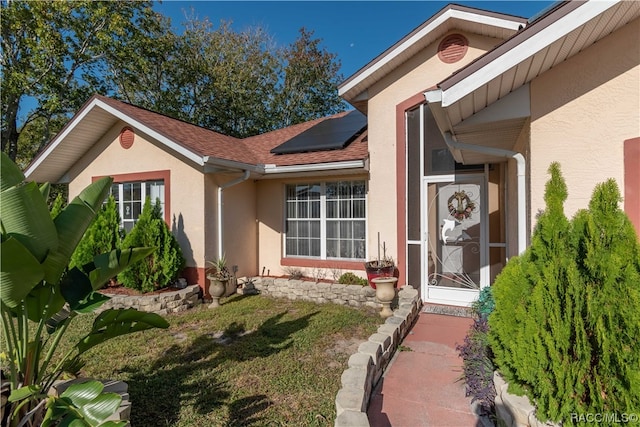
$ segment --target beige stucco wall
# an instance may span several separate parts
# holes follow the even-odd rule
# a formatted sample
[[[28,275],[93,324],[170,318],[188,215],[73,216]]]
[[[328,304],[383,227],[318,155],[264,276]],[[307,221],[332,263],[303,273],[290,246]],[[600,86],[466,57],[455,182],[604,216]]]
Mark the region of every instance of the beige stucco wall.
[[[204,175],[193,167],[156,145],[149,142],[151,139],[137,131],[133,146],[128,149],[121,148],[118,137],[120,131],[126,124],[121,121],[102,137],[74,166],[69,172],[69,195],[72,199],[85,187],[91,183],[93,177],[137,173],[162,170],[170,170],[170,216],[172,224],[178,230],[175,234],[182,249],[188,266],[203,266],[205,257],[204,236],[204,212],[201,206],[204,190]]]
[[[640,20],[635,20],[615,33],[608,36],[567,61],[541,75],[531,83],[531,138],[530,166],[531,214],[534,221],[537,211],[544,208],[544,188],[548,177],[547,170],[551,162],[558,160],[567,183],[569,196],[565,206],[565,213],[570,216],[578,210],[587,206],[595,185],[613,177],[624,195],[623,140],[640,136],[640,49],[637,41],[640,30]]]
[[[222,212],[223,244],[222,249],[230,270],[234,265],[238,267],[237,276],[255,276],[257,272],[257,254],[256,195],[256,185],[251,177],[244,181],[226,188],[222,192]],[[218,209],[218,188],[241,177],[243,174],[208,174],[205,179],[205,188],[204,207],[206,220],[205,227],[205,257],[207,261],[215,260],[218,256]]]
[[[396,106],[406,100],[432,87],[452,73],[481,55],[501,41],[497,39],[479,36],[471,33],[452,31],[421,51],[404,64],[369,89],[368,116],[370,163],[371,176],[369,184],[368,254],[376,253],[377,233],[381,232],[381,239],[386,243],[389,253],[396,258],[398,253],[397,243],[396,184],[397,171],[395,162],[396,154]],[[448,35],[456,32],[465,35],[469,42],[469,47],[465,56],[461,61],[451,64],[444,63],[437,56],[437,47],[441,40]]]

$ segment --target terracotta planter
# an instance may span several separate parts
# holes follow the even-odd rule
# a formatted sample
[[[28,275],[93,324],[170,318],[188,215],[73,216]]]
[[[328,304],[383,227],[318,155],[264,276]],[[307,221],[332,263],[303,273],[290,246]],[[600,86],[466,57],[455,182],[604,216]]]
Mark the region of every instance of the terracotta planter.
[[[379,277],[395,277],[395,265],[384,266],[378,267],[376,261],[373,261],[365,263],[365,269],[370,286],[374,289],[376,289],[376,285],[372,280]]]
[[[210,283],[209,286],[209,293],[212,299],[212,301],[208,308],[215,308],[220,306],[219,299],[225,294],[229,280],[230,279],[226,279],[222,280],[215,276],[209,275],[207,277]]]
[[[382,305],[382,309],[380,313],[381,317],[386,318],[392,316],[393,312],[391,309],[391,304],[396,294],[396,289],[395,287],[398,279],[394,277],[378,277],[371,280],[375,285],[377,299]]]

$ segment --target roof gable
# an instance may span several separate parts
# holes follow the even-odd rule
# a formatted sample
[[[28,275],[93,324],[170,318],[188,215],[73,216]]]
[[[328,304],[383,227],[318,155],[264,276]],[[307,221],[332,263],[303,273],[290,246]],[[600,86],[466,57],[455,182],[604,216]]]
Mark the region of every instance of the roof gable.
[[[514,34],[528,21],[524,18],[491,12],[473,8],[450,4],[370,62],[342,83],[339,87],[339,95],[358,108],[366,111],[366,105],[362,105],[366,98],[366,90],[425,47],[433,43],[448,32],[455,28],[486,36],[492,37],[504,40]]]

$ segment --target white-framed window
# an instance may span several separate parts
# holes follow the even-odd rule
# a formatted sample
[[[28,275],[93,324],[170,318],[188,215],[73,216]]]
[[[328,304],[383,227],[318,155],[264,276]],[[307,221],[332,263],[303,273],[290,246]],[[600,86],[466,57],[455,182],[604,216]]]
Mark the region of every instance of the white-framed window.
[[[302,184],[291,184],[286,186],[285,228],[285,256],[324,259],[341,259],[364,260],[366,256],[366,182],[361,181],[352,181],[321,182]]]
[[[132,229],[141,213],[146,199],[149,196],[153,204],[159,198],[163,214],[165,201],[164,198],[164,180],[153,180],[148,181],[113,183],[111,189],[110,194],[114,196],[119,212],[122,227],[128,232]]]

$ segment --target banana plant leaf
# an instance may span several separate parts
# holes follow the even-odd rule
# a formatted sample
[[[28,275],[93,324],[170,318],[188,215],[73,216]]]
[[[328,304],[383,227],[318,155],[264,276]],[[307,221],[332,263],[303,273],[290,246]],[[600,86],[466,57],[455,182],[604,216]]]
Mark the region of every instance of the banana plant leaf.
[[[51,187],[50,183],[47,182],[47,183],[42,184],[39,188],[39,189],[44,200],[47,201],[49,196]]]
[[[2,152],[0,155],[0,191],[4,191],[9,188],[14,186],[24,181],[25,177],[20,169],[9,157],[6,153]]]
[[[42,279],[44,276],[44,272],[40,264],[30,251],[26,248],[15,238],[10,237],[0,244],[0,263],[1,267],[0,276],[0,300],[10,308],[15,308]]]
[[[51,219],[47,204],[35,182],[19,184],[2,191],[1,195],[2,203],[0,203],[0,217],[2,221],[2,236],[11,236],[15,238],[26,247],[39,262],[43,262],[49,253],[58,247],[58,235],[55,225]]]
[[[92,183],[86,188],[56,216],[54,222],[59,241],[57,249],[49,253],[44,263],[45,280],[50,283],[58,283],[76,247],[82,238],[86,230],[94,219],[110,188],[113,179],[106,177]]]
[[[59,284],[52,285],[42,280],[37,286],[33,288],[25,298],[24,302],[27,313],[28,319],[37,323],[43,318],[48,318],[62,309],[65,303],[64,298],[61,293]]]
[[[99,381],[92,380],[71,385],[61,394],[59,398],[53,397],[48,398],[47,409],[42,425],[44,427],[55,425],[62,426],[88,426],[125,425],[127,422],[120,422],[105,424],[106,420],[117,411],[121,403],[121,397],[115,393],[103,393],[104,387]]]
[[[93,347],[115,337],[153,328],[167,328],[169,325],[165,319],[154,313],[148,313],[140,312],[134,309],[111,309],[103,312],[95,319],[91,332],[79,341],[76,345],[79,353],[83,353]]]

